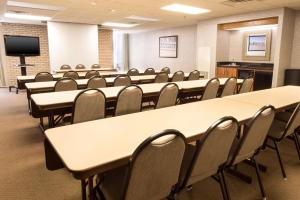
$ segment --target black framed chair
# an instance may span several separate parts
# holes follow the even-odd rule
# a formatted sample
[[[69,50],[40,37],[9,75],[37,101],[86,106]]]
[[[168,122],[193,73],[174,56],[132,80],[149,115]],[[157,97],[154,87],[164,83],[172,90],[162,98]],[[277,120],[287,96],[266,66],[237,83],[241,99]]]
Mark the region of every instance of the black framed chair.
[[[71,122],[72,124],[95,120],[105,118],[106,100],[105,94],[101,91],[97,89],[87,89],[82,91],[76,96],[72,108],[72,118]]]
[[[71,70],[72,69],[70,65],[65,64],[61,66],[60,69],[61,70]]]
[[[85,79],[89,79],[94,76],[100,76],[100,73],[99,72],[95,70],[90,70],[92,71],[88,71],[85,76]]]
[[[102,88],[107,87],[106,79],[100,76],[94,76],[90,78],[87,83],[87,88],[91,88],[95,89],[98,88]]]
[[[254,79],[252,78],[246,78],[248,79],[244,79],[242,84],[240,88],[238,93],[240,94],[243,93],[251,92],[251,91],[253,87]]]
[[[200,78],[200,72],[197,70],[195,70],[191,72],[190,73],[188,77],[189,82],[191,80],[199,80]]]
[[[165,67],[161,69],[161,73],[162,72],[169,74],[170,74],[170,68],[169,67]]]
[[[169,78],[168,74],[166,73],[162,72],[160,73],[155,76],[154,83],[164,83],[168,82]]]
[[[137,70],[139,69],[133,68],[131,69],[127,72],[127,75],[132,76],[136,76],[140,75],[139,71]]]
[[[233,77],[231,77],[227,79],[225,83],[221,94],[220,97],[223,97],[233,95],[236,93],[237,87],[237,78]]]
[[[185,75],[183,71],[178,71],[174,73],[171,81],[174,82],[184,81]]]
[[[77,90],[78,88],[77,82],[74,79],[66,77],[64,77],[60,79],[55,83],[54,90],[54,92],[64,91]]]
[[[93,64],[91,67],[91,69],[97,69],[101,68],[99,64]]]
[[[167,83],[160,91],[160,93],[155,105],[155,109],[167,107],[176,105],[177,100],[179,91],[179,88],[177,84],[173,83]]]
[[[114,116],[116,116],[128,114],[138,112],[140,112],[142,108],[142,102],[143,92],[141,88],[140,87],[135,85],[131,85],[124,88],[119,92],[117,96],[117,101]]]
[[[216,98],[217,96],[220,84],[219,79],[217,78],[213,78],[209,80],[206,85],[202,95],[201,94],[200,100],[206,100]]]
[[[109,199],[113,200],[126,199],[165,199],[173,196],[179,180],[180,170],[186,146],[186,139],[178,130],[166,130],[148,138],[138,146],[132,155],[127,165],[108,172],[98,176],[98,182],[95,188],[96,194],[100,196],[101,199]]]
[[[114,84],[112,85],[117,86],[130,86],[131,84],[131,80],[130,76],[126,75],[120,75],[116,77],[114,81]]]
[[[79,64],[75,66],[75,69],[85,69],[86,68],[83,64]]]
[[[69,72],[65,72],[63,76],[64,77],[71,78],[77,80],[75,79],[79,79],[79,74],[75,71],[67,71]]]
[[[40,73],[36,74],[34,81],[36,82],[40,82],[53,81],[54,79],[52,74],[48,72],[38,72]]]
[[[154,68],[148,68],[144,71],[144,75],[155,75],[156,73]]]

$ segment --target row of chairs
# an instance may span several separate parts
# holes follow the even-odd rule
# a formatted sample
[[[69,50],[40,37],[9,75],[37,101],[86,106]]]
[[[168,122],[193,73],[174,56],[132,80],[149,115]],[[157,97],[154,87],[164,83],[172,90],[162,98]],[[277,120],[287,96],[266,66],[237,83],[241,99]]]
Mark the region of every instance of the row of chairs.
[[[65,64],[61,66],[60,69],[61,70],[71,70],[72,69],[70,65]],[[83,64],[79,64],[75,66],[75,69],[86,69],[86,68]],[[98,64],[93,64],[91,67],[91,69],[99,69],[100,67],[100,65]]]

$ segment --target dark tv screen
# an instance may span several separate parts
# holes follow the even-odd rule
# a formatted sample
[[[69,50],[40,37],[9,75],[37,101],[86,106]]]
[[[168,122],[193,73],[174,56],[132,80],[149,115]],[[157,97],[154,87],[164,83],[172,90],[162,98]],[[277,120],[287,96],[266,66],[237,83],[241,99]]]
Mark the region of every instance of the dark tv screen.
[[[4,38],[6,54],[8,56],[39,56],[40,54],[40,50],[39,37],[19,36],[13,36],[5,35]]]

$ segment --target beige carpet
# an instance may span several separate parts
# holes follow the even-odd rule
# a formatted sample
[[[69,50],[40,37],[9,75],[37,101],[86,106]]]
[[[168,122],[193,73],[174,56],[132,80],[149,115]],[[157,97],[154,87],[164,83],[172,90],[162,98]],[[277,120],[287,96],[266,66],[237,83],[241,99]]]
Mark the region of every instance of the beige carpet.
[[[18,95],[14,93],[9,93],[7,89],[0,88],[0,93],[0,193],[0,200],[25,200],[29,199],[38,200],[48,199],[61,200],[80,199],[80,181],[74,179],[67,170],[48,171],[45,166],[43,144],[43,135],[38,126],[39,119],[34,119],[28,115],[27,106],[26,95],[23,91]],[[262,175],[266,190],[268,199],[273,200],[300,200],[300,162],[298,159],[294,145],[291,141],[287,140],[280,145],[284,162],[289,180],[284,181],[281,175],[279,166],[275,152],[268,150],[262,153],[259,158],[260,162],[268,166],[268,172]],[[233,200],[250,200],[261,199],[253,168],[243,164],[238,168],[254,178],[254,182],[250,185],[245,183],[234,177],[227,175],[226,176],[230,191]],[[193,186],[192,190],[181,194],[179,199],[188,200],[197,200],[201,199],[206,200],[222,199],[219,185],[210,178]]]

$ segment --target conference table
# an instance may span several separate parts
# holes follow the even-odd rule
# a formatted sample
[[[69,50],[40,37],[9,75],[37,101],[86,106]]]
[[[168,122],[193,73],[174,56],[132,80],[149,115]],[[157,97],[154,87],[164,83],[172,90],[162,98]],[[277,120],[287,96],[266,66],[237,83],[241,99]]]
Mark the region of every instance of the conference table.
[[[296,104],[300,101],[300,87],[296,86],[284,86],[275,88],[252,92],[244,94],[239,94],[223,98],[218,98],[159,109],[92,121],[45,130],[45,150],[48,169],[54,170],[65,166],[71,174],[77,179],[81,180],[82,186],[82,198],[86,199],[86,189],[85,187],[86,179],[89,190],[89,198],[92,200],[93,176],[111,169],[127,164],[131,155],[142,142],[151,135],[159,133],[167,129],[175,129],[180,131],[186,137],[188,142],[196,141],[217,120],[225,116],[234,116],[241,125],[253,117],[256,112],[262,107],[266,105],[273,105],[277,111],[288,108]],[[54,155],[53,152],[59,156],[59,159],[53,159]]]
[[[86,68],[82,69],[62,69],[54,70],[54,73],[64,73],[70,71],[70,70],[78,72],[87,72],[92,70],[102,72],[106,72],[108,71],[113,72],[113,71],[117,72],[117,69],[113,68]]]

